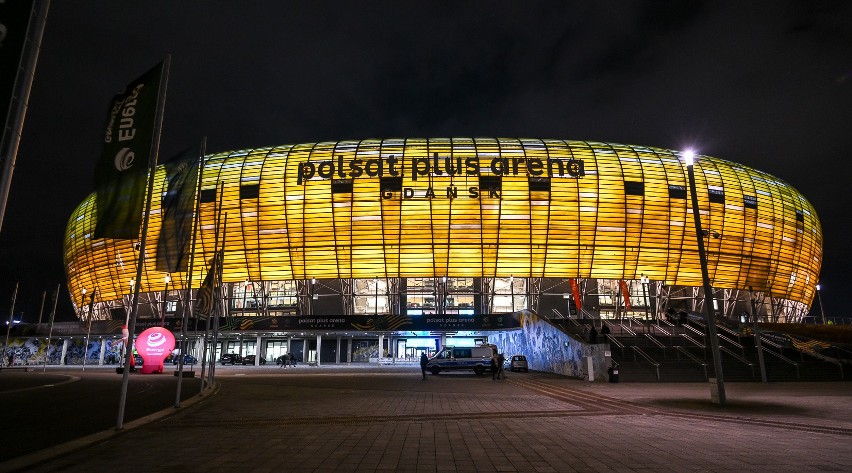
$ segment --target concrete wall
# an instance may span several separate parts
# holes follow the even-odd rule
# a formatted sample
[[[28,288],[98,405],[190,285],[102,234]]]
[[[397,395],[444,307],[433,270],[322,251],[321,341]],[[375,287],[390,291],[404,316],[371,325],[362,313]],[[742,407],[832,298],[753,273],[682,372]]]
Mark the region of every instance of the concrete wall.
[[[567,334],[531,312],[524,312],[520,315],[521,329],[493,333],[489,335],[489,342],[494,343],[507,358],[516,354],[522,354],[527,357],[529,369],[554,373],[582,379],[588,379],[586,357],[591,357],[595,381],[607,381],[608,360],[604,354],[610,350],[609,343],[589,344],[580,339]]]

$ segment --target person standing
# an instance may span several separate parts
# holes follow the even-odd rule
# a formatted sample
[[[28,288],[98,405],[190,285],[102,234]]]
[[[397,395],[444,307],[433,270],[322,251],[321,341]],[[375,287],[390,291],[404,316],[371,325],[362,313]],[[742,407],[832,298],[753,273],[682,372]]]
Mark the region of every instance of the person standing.
[[[296,367],[296,361],[295,356],[291,353],[289,353],[289,358],[292,367]]]
[[[420,362],[422,377],[423,380],[426,380],[426,370],[428,363],[428,358],[425,352],[424,351],[421,355]]]
[[[501,352],[497,357],[497,378],[498,380],[503,379],[505,379],[504,369],[505,359],[504,355]]]
[[[589,339],[591,344],[596,344],[597,342],[597,337],[598,333],[595,327],[593,325],[589,333]]]
[[[498,358],[497,354],[493,354],[490,361],[490,365],[492,376],[492,380],[496,380],[497,379],[498,371]]]

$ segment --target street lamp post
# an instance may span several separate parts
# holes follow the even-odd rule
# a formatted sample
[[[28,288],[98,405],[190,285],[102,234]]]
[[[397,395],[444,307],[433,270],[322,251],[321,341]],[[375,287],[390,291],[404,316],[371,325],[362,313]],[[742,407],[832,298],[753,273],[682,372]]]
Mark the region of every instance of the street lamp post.
[[[642,274],[640,279],[642,287],[643,293],[643,300],[645,307],[645,316],[646,322],[649,318],[649,307],[647,295],[647,286],[649,282],[649,278],[646,275]]]
[[[820,309],[821,317],[823,325],[827,324],[826,323],[826,319],[825,317],[823,304],[821,298],[821,284],[817,284],[816,286],[816,290],[819,304],[820,305]]]
[[[707,320],[707,329],[714,366],[717,393],[711,392],[711,395],[718,394],[718,404],[722,406],[726,405],[726,399],[719,344],[716,328],[715,316],[713,308],[712,288],[710,282],[704,243],[704,234],[701,225],[694,171],[694,154],[691,150],[687,150],[683,154],[687,169],[696,235],[705,301],[705,309]]]

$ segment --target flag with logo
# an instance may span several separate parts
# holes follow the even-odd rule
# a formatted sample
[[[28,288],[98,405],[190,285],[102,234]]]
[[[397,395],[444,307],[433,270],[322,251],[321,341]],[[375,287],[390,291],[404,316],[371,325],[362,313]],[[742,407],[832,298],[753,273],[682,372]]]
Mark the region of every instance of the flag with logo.
[[[157,247],[156,260],[156,270],[171,273],[187,271],[188,267],[197,182],[198,178],[198,165],[200,151],[198,147],[193,147],[182,152],[165,163],[166,179],[166,190],[163,196],[161,208],[162,224]]]
[[[209,317],[213,312],[218,286],[217,282],[218,270],[221,265],[222,253],[220,249],[209,262],[209,268],[208,273],[198,291],[194,313],[196,317]]]
[[[578,313],[582,313],[582,300],[579,286],[575,278],[570,278],[569,282],[573,295],[576,308]]]
[[[627,284],[625,280],[619,280],[619,286],[621,290],[624,299],[625,309],[628,311],[632,310],[629,293],[629,289]]]
[[[154,133],[163,63],[161,63],[128,85],[124,92],[115,96],[110,106],[103,136],[104,146],[101,157],[96,169],[95,177],[97,220],[93,238],[134,239],[138,237],[142,217],[146,184],[152,149],[152,137]]]

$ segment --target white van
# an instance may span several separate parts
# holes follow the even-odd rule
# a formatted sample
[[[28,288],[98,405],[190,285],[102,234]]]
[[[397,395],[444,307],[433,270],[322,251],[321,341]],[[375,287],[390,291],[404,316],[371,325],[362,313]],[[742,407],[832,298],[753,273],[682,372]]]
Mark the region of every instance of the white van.
[[[471,369],[478,375],[482,375],[486,370],[490,370],[491,359],[496,353],[496,347],[486,345],[478,347],[446,347],[428,360],[427,368],[434,376],[445,370],[464,370]]]

